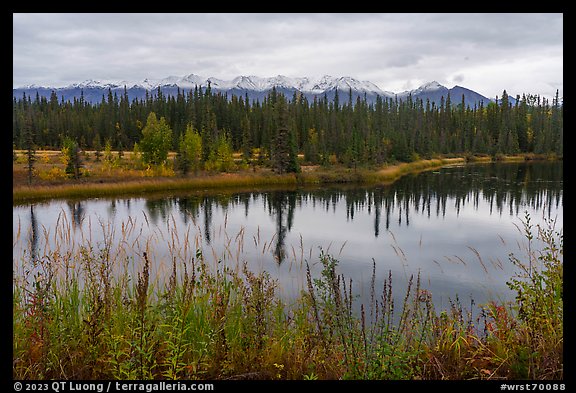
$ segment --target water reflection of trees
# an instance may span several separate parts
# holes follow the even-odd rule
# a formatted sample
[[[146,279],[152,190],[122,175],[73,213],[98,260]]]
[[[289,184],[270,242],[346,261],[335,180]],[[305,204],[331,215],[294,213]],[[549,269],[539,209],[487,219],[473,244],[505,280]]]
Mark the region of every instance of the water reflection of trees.
[[[74,228],[78,228],[81,227],[85,216],[85,201],[68,201],[67,204],[69,208],[70,212],[71,221]]]
[[[294,191],[273,191],[265,193],[246,193],[230,195],[208,196],[190,196],[160,199],[146,205],[152,218],[167,214],[175,203],[185,225],[191,223],[196,224],[198,220],[202,218],[204,236],[208,245],[211,241],[211,234],[213,227],[213,211],[220,208],[225,212],[230,208],[236,209],[243,208],[245,217],[248,217],[251,203],[257,200],[261,200],[261,204],[270,216],[274,218],[275,226],[275,241],[274,256],[280,264],[286,256],[285,247],[286,234],[292,229],[298,192]],[[160,211],[156,213],[150,212],[150,208]]]
[[[34,210],[35,206],[30,204],[30,242],[31,260],[35,262],[37,258],[38,244],[38,224]]]
[[[293,225],[296,202],[298,195],[297,191],[280,192],[276,191],[265,194],[266,196],[265,200],[268,207],[268,211],[270,215],[275,217],[275,231],[276,239],[274,255],[278,263],[278,264],[282,263],[286,255],[285,246],[285,241],[287,233],[291,230]]]
[[[404,191],[402,195],[415,199],[412,204],[416,211],[422,206],[426,207],[427,214],[430,215],[428,205],[435,202],[437,215],[445,215],[447,209],[454,209],[458,215],[461,208],[470,203],[477,210],[482,199],[489,205],[489,213],[517,215],[528,206],[534,209],[543,211],[550,215],[552,210],[562,204],[563,186],[563,168],[561,163],[515,164],[487,164],[447,168],[442,171],[427,172],[417,176],[408,176],[400,180],[396,186]],[[419,203],[418,198],[423,198],[423,203]],[[453,205],[448,204],[453,199]]]
[[[215,209],[243,209],[246,217],[254,206],[263,206],[275,223],[276,245],[274,255],[280,264],[285,258],[285,238],[292,228],[297,206],[307,206],[335,213],[341,208],[345,208],[347,220],[353,220],[358,213],[366,212],[374,217],[374,236],[379,237],[382,219],[386,230],[390,229],[392,223],[409,226],[411,214],[444,217],[448,211],[455,211],[458,216],[463,208],[470,205],[477,211],[482,201],[486,203],[489,214],[499,214],[520,215],[527,206],[549,215],[563,203],[563,168],[561,163],[538,163],[534,164],[483,164],[455,167],[405,176],[390,186],[383,186],[369,189],[353,187],[337,189],[324,188],[311,190],[259,192],[238,194],[198,195],[146,200],[146,206],[150,219],[157,224],[159,219],[166,220],[175,207],[179,211],[185,224],[191,221],[195,224],[201,219],[204,229],[205,240],[210,244]]]

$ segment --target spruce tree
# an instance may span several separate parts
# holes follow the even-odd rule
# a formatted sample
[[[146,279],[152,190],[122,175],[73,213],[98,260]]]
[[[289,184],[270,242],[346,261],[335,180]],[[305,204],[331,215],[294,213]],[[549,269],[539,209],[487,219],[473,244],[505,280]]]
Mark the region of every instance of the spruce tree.
[[[561,113],[563,109],[560,104],[559,91],[558,88],[555,95],[553,101],[551,119],[551,129],[554,145],[553,152],[562,157],[563,153],[563,122]]]
[[[273,142],[274,148],[272,155],[272,160],[273,168],[277,173],[298,172],[300,169],[297,160],[296,142],[294,136],[292,135],[288,126],[288,117],[287,106],[285,98],[281,93],[275,96],[275,103],[274,108],[277,121],[276,120],[277,127]]]
[[[97,132],[92,142],[92,146],[95,152],[95,161],[99,162],[102,155],[102,148],[100,138],[100,136]]]
[[[34,174],[34,164],[36,160],[35,145],[34,141],[35,139],[35,134],[33,130],[32,120],[29,114],[25,119],[23,132],[24,146],[26,150],[27,164],[27,176],[28,184],[31,185]]]
[[[240,125],[242,138],[241,145],[242,154],[244,162],[250,163],[252,156],[252,148],[251,150],[252,143],[250,133],[250,121],[247,115],[244,115]]]
[[[66,161],[66,166],[65,171],[68,176],[77,179],[80,177],[80,171],[82,164],[80,157],[80,149],[78,143],[70,137],[64,137],[62,144],[62,152],[63,156]]]

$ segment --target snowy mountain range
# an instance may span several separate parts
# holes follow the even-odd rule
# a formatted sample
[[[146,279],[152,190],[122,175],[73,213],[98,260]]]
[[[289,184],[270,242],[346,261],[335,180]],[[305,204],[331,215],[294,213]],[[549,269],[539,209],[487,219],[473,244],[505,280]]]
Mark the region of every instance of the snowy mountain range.
[[[429,100],[439,106],[441,97],[446,98],[449,92],[453,105],[460,104],[463,93],[467,105],[473,106],[481,101],[486,104],[492,100],[471,90],[458,86],[449,89],[435,81],[427,83],[413,90],[397,93],[383,90],[370,81],[361,81],[348,76],[334,77],[327,75],[318,78],[277,76],[265,78],[256,76],[239,76],[231,80],[223,80],[212,77],[208,78],[193,74],[180,77],[170,76],[160,79],[146,79],[140,82],[126,81],[121,82],[89,80],[63,87],[50,87],[31,85],[13,89],[13,97],[21,98],[24,93],[32,98],[37,94],[48,98],[54,90],[59,100],[72,100],[82,93],[86,102],[97,103],[106,98],[109,90],[119,96],[124,93],[125,88],[130,100],[144,98],[147,92],[155,95],[159,87],[163,95],[176,95],[178,91],[188,91],[198,87],[204,90],[209,84],[213,91],[229,95],[248,96],[250,100],[262,101],[273,88],[291,98],[296,91],[302,94],[311,100],[325,96],[332,102],[337,90],[340,104],[347,103],[351,91],[353,100],[366,98],[369,103],[376,102],[376,97],[406,99],[411,95],[413,99]]]
[[[270,91],[273,87],[298,90],[303,93],[311,93],[320,94],[328,90],[338,89],[347,91],[351,88],[355,91],[379,94],[379,95],[393,97],[395,93],[382,91],[378,86],[368,81],[359,81],[351,77],[332,77],[328,75],[314,79],[306,77],[292,78],[281,75],[265,78],[254,76],[239,76],[229,81],[212,77],[208,78],[192,74],[181,77],[171,76],[158,80],[146,79],[141,82],[122,81],[116,82],[90,80],[55,89],[95,88],[108,89],[124,88],[131,89],[138,89],[155,90],[159,87],[179,87],[183,89],[192,89],[197,86],[204,88],[210,83],[212,89],[225,91],[235,89],[264,92]],[[31,85],[18,88],[19,89],[56,88]]]

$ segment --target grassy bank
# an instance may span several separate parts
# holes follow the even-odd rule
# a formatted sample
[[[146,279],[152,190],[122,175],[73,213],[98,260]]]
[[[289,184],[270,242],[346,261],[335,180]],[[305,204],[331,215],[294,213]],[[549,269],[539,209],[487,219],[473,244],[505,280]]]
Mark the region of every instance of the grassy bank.
[[[109,233],[98,247],[87,235],[80,244],[58,244],[72,239],[65,230],[53,232],[52,246],[43,249],[43,254],[32,257],[28,254],[15,264],[13,283],[13,379],[438,379],[563,379],[563,237],[549,221],[547,227],[533,227],[528,216],[523,225],[526,255],[510,257],[520,272],[510,280],[509,287],[517,292],[516,303],[491,302],[482,306],[483,312],[475,317],[456,300],[447,311],[434,310],[433,294],[421,288],[419,276],[410,277],[407,289],[396,303],[391,273],[373,269],[369,303],[358,305],[353,282],[339,273],[338,260],[322,252],[317,260],[305,261],[302,292],[293,300],[284,300],[277,282],[266,273],[253,273],[239,259],[235,266],[211,259],[180,233],[171,232],[165,240],[172,245],[165,281],[154,280],[151,273],[165,261],[153,260],[154,252],[146,238],[129,243],[117,238],[125,233]],[[308,265],[320,261],[321,271],[313,276]],[[376,276],[385,276],[383,288],[375,288]],[[545,246],[539,250],[533,245],[539,239]]]
[[[202,190],[224,188],[244,188],[264,186],[291,186],[312,184],[355,183],[371,184],[378,183],[389,183],[408,173],[413,173],[452,164],[465,162],[464,158],[446,158],[444,159],[432,159],[386,166],[380,169],[354,169],[338,167],[326,168],[317,166],[304,168],[300,174],[275,174],[265,169],[239,171],[235,173],[212,174],[202,173],[196,176],[191,175],[183,177],[172,175],[152,174],[148,173],[140,174],[125,170],[108,171],[106,177],[102,172],[99,176],[93,171],[91,176],[81,181],[67,181],[36,183],[30,186],[21,180],[13,185],[13,204],[24,203],[53,198],[84,198],[123,195],[139,195],[152,192],[167,191]]]
[[[241,188],[271,185],[297,185],[297,178],[293,175],[282,175],[239,173],[232,173],[230,174],[219,174],[208,176],[179,178],[173,177],[159,177],[136,179],[130,179],[102,182],[87,182],[67,184],[36,186],[19,186],[13,188],[13,203],[24,203],[53,198],[83,198],[128,195],[140,195],[154,192],[167,191],[199,190],[225,188]]]

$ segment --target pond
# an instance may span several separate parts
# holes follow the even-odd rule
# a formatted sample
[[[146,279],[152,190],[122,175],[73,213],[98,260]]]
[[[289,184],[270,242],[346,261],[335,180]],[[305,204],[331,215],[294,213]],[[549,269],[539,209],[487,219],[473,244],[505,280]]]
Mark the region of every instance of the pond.
[[[321,269],[320,254],[330,255],[338,260],[337,272],[353,285],[353,292],[365,302],[373,285],[381,288],[384,281],[391,275],[396,297],[402,298],[411,276],[420,278],[420,286],[431,293],[436,307],[446,309],[455,298],[465,304],[481,304],[492,300],[510,300],[514,296],[505,283],[515,271],[508,254],[525,257],[528,249],[523,224],[528,218],[533,227],[553,221],[557,231],[563,229],[563,167],[561,162],[523,162],[519,163],[490,163],[458,165],[406,176],[388,186],[324,186],[236,193],[231,191],[178,193],[140,197],[75,200],[59,200],[13,207],[13,268],[15,277],[30,274],[30,261],[45,258],[56,251],[61,255],[88,247],[96,255],[109,252],[134,278],[141,267],[143,251],[150,257],[152,273],[157,287],[162,286],[170,274],[174,263],[181,265],[201,254],[215,268],[241,269],[245,262],[251,271],[266,271],[277,281],[279,292],[289,300],[306,287],[306,264],[310,267],[312,276],[317,277]]]

